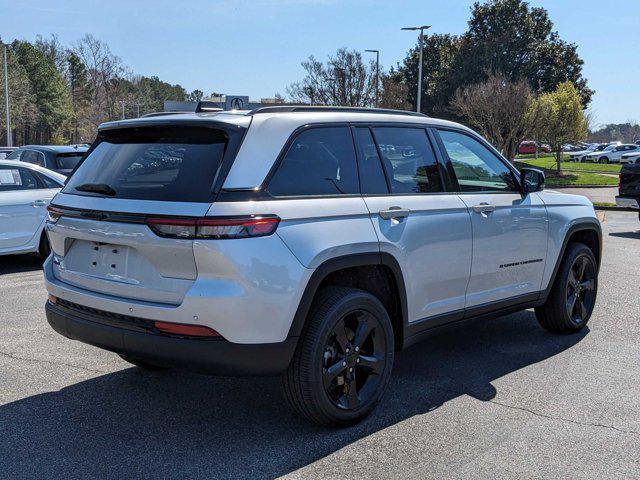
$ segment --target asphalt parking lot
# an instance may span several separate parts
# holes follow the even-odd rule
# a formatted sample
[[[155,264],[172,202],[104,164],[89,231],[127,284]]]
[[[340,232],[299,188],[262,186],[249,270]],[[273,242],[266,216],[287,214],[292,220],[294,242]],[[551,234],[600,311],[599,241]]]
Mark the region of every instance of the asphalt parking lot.
[[[559,478],[640,478],[640,223],[635,213],[605,212],[603,257],[597,306],[588,329],[577,336],[552,336],[539,328],[531,311],[455,327],[399,354],[388,394],[372,418],[348,430],[331,430],[312,426],[290,414],[281,400],[277,380],[217,378],[177,372],[147,373],[131,367],[113,354],[67,340],[50,330],[43,313],[45,292],[37,260],[27,256],[0,258],[0,478],[267,478],[285,475],[295,478]]]

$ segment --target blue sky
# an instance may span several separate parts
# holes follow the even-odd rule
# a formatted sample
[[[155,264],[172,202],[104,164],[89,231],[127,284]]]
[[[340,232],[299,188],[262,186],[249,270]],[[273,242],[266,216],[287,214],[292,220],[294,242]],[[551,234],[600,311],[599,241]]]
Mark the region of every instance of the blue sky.
[[[85,33],[90,33],[109,44],[112,50],[136,73],[158,76],[165,81],[182,84],[187,90],[217,91],[232,94],[249,94],[251,98],[270,97],[277,92],[286,93],[286,85],[304,76],[299,63],[311,54],[322,60],[340,47],[381,50],[381,63],[387,67],[401,60],[416,40],[413,32],[402,32],[399,27],[423,23],[432,25],[432,32],[460,34],[465,30],[472,1],[453,0],[128,0],[95,1],[91,0],[0,0],[0,35],[5,42],[16,38],[32,40],[39,34],[56,33],[64,44],[73,43]],[[577,44],[579,53],[585,62],[584,74],[596,92],[591,107],[597,124],[640,119],[638,40],[640,0],[530,0],[532,5],[545,7],[563,39]]]

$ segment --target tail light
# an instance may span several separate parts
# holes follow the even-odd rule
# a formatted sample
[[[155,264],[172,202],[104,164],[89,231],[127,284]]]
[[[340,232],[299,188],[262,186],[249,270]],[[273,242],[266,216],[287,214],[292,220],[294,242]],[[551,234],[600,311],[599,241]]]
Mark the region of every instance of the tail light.
[[[259,237],[274,234],[281,219],[274,215],[264,215],[251,217],[217,218],[177,219],[156,217],[147,219],[147,225],[159,236],[170,238],[195,239],[226,239]]]
[[[621,189],[622,183],[622,173],[619,173],[618,178],[619,182],[618,180],[618,188]]]
[[[56,223],[62,215],[62,211],[59,209],[48,204],[47,209],[47,220],[51,223]]]

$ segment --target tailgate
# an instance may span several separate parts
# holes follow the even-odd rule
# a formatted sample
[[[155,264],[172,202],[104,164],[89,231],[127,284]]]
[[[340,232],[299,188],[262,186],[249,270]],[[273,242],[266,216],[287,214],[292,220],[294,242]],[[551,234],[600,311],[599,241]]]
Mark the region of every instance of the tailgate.
[[[54,256],[53,263],[53,274],[60,280],[77,287],[99,293],[136,300],[175,305],[179,304],[197,276],[192,240],[186,239],[163,238],[152,232],[145,222],[146,216],[165,215],[178,211],[180,215],[203,216],[209,208],[208,204],[138,201],[83,197],[61,194],[55,200],[55,204],[65,212],[55,224],[47,223],[47,229]],[[119,213],[127,210],[136,211],[135,215]],[[78,208],[81,202],[85,208]]]

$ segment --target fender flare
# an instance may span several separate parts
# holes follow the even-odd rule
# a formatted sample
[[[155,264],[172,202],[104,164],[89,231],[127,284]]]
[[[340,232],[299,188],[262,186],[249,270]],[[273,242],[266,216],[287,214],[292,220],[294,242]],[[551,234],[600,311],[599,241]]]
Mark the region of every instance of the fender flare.
[[[403,274],[399,264],[393,255],[385,252],[377,252],[359,253],[332,258],[323,262],[313,273],[308,281],[295,314],[287,337],[300,337],[304,331],[304,327],[312,302],[321,283],[331,273],[348,268],[371,265],[383,265],[389,267],[393,273],[399,293],[402,318],[402,329],[407,325],[407,297]],[[399,332],[401,341],[404,332]]]
[[[590,230],[597,233],[599,246],[598,252],[594,252],[599,268],[600,266],[602,254],[602,230],[600,224],[594,218],[594,221],[584,222],[577,223],[569,227],[565,234],[564,239],[547,287],[541,291],[540,299],[544,304],[553,286],[561,263],[563,259],[571,236],[575,233],[581,231]]]

